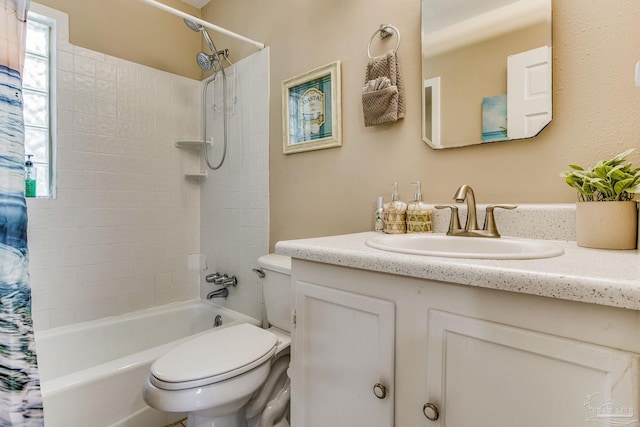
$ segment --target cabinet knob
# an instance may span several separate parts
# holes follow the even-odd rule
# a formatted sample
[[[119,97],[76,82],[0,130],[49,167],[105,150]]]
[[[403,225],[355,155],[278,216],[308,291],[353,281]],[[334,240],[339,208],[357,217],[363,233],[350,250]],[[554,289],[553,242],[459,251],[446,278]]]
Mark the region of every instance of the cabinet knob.
[[[439,411],[436,405],[435,405],[431,403],[426,403],[423,407],[423,411],[424,415],[427,419],[431,421],[435,421],[439,419]]]
[[[384,385],[380,383],[376,383],[373,387],[373,391],[375,396],[380,399],[384,399],[387,395],[387,391],[385,386]]]

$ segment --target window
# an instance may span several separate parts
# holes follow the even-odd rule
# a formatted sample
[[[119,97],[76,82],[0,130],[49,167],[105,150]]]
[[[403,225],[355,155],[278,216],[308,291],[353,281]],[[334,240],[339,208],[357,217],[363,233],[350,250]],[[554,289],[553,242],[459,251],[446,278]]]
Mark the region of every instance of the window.
[[[37,172],[36,196],[50,198],[54,196],[53,190],[54,186],[55,122],[52,118],[55,113],[54,91],[52,89],[55,66],[52,54],[55,50],[54,21],[38,14],[29,13],[27,24],[27,35],[25,60],[23,74],[23,91],[25,134],[25,155],[32,155],[31,159]]]

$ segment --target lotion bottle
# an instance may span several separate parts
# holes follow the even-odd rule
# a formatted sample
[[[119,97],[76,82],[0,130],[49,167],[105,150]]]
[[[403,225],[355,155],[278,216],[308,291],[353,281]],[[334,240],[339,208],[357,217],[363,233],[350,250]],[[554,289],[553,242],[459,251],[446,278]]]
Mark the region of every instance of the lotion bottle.
[[[422,201],[423,200],[420,181],[414,183],[416,187],[414,195],[414,200],[407,205],[406,221],[407,225],[407,233],[417,233],[432,232],[432,211],[429,205]]]
[[[32,155],[27,155],[27,159],[25,163],[25,197],[36,197],[36,170],[31,160]]]
[[[399,200],[398,189],[397,182],[393,184],[392,191],[392,201],[383,205],[384,233],[397,234],[406,233],[406,214],[407,204]]]
[[[375,211],[375,223],[374,230],[377,232],[381,232],[384,230],[383,209],[383,198],[382,196],[378,196],[377,201],[377,207]]]

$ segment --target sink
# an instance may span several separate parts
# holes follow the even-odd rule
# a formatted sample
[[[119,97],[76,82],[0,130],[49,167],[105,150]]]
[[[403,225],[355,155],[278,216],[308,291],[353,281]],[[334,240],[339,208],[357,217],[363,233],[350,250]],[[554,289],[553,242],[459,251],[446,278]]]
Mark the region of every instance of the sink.
[[[487,238],[450,236],[443,234],[382,234],[365,240],[366,245],[373,248],[388,251],[409,254],[454,258],[493,259],[533,259],[555,257],[564,254],[564,248],[554,243],[542,240],[532,240],[506,237],[496,238]]]

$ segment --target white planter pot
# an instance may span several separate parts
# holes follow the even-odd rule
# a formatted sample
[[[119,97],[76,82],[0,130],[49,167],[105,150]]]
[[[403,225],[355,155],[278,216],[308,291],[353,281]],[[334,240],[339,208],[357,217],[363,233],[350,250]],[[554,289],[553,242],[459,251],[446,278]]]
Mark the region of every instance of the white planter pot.
[[[577,202],[576,207],[576,234],[578,246],[602,249],[635,249],[637,245],[638,209],[636,201],[623,201],[621,202]]]

